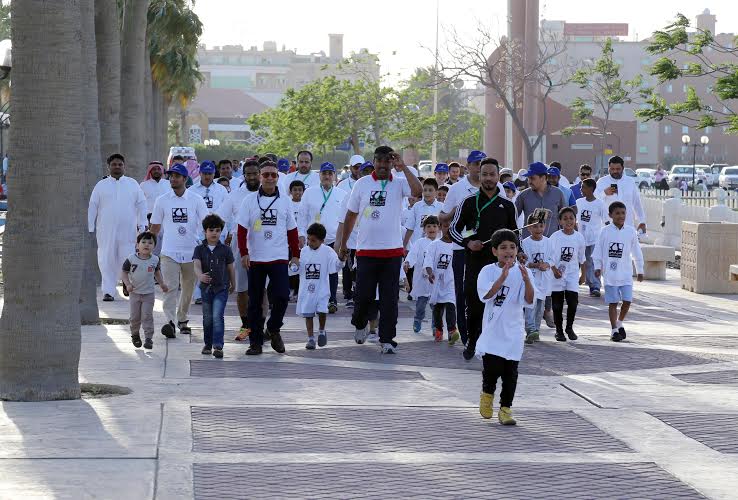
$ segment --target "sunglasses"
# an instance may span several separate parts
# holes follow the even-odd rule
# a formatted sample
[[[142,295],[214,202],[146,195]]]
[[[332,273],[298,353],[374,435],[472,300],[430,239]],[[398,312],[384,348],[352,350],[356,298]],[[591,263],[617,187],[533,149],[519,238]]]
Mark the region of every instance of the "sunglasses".
[[[591,177],[591,173],[587,172],[580,172],[580,177]]]
[[[261,175],[264,178],[278,178],[279,176],[279,174],[275,172],[262,172]]]

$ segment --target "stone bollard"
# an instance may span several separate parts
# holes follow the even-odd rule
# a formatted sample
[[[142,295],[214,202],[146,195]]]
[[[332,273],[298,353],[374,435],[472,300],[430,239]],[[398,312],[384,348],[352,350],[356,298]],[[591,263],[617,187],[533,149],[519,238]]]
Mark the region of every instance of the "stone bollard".
[[[662,219],[663,225],[661,238],[657,239],[656,244],[671,247],[679,247],[681,242],[682,230],[682,194],[679,189],[673,188],[668,192],[672,197],[663,201],[662,212]]]
[[[717,203],[708,210],[708,222],[722,222],[729,221],[733,211],[732,209],[726,206],[726,201],[728,194],[723,188],[717,188],[712,191]]]

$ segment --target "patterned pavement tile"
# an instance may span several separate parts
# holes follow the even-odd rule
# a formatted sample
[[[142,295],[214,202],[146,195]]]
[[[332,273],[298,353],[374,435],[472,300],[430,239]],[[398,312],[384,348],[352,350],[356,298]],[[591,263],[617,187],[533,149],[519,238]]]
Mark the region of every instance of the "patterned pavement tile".
[[[738,385],[738,370],[726,370],[722,371],[703,372],[695,373],[673,374],[673,376],[685,382],[699,384],[733,385]]]
[[[500,426],[496,420],[488,421],[481,418],[476,409],[440,408],[407,408],[305,407],[281,406],[277,407],[191,407],[194,452],[282,453],[354,453],[433,452],[437,453],[472,452],[488,452],[495,449],[520,452],[629,452],[627,445],[607,434],[572,411],[522,411],[516,415],[519,425],[514,428]]]
[[[210,378],[263,378],[272,379],[279,378],[310,379],[363,380],[425,380],[418,371],[379,370],[334,366],[317,365],[285,362],[265,362],[227,361],[214,363],[210,360],[190,360],[190,376]]]
[[[738,453],[738,414],[694,413],[684,413],[650,412],[650,414],[687,436],[719,452],[733,454]]]
[[[361,498],[368,499],[408,498],[415,499],[480,498],[530,499],[555,498],[580,499],[647,498],[652,499],[696,499],[704,497],[653,463],[606,464],[602,463],[554,464],[522,463],[454,463],[434,464],[368,463],[245,464],[227,463],[195,463],[194,468],[194,491],[196,500],[206,500],[294,498],[329,499]]]

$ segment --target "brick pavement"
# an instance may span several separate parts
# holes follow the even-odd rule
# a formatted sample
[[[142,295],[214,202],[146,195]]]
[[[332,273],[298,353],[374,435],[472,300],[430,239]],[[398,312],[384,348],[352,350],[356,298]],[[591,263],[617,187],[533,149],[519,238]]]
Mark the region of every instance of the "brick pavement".
[[[721,453],[738,454],[738,413],[718,414],[701,412],[697,411],[682,413],[651,412],[652,415],[672,427],[678,430],[687,436]]]

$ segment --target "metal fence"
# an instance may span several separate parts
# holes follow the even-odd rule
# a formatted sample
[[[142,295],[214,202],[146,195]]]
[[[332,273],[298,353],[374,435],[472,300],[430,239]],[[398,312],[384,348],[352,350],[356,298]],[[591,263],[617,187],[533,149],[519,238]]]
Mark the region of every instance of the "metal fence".
[[[707,191],[703,192],[697,191],[681,191],[681,198],[684,204],[693,206],[710,207],[717,205],[717,198],[714,191]],[[669,190],[646,189],[641,191],[641,195],[648,198],[661,199],[668,199],[673,197]],[[725,201],[725,205],[734,210],[738,210],[738,192],[734,191],[730,191]]]

